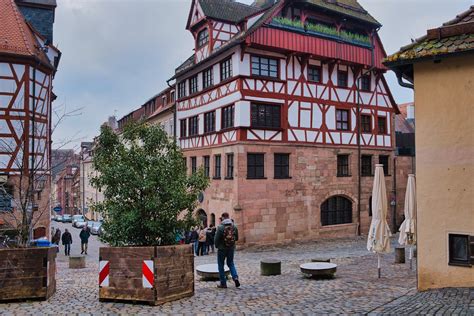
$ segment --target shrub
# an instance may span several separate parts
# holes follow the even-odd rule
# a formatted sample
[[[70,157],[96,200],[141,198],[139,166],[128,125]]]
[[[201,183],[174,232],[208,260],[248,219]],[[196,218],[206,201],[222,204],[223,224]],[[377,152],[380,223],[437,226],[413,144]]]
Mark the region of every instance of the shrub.
[[[121,135],[117,135],[108,126],[103,126],[94,150],[93,165],[98,174],[91,180],[94,187],[104,192],[104,201],[94,205],[103,215],[105,232],[101,238],[113,246],[144,246],[167,245],[175,244],[177,232],[188,228],[191,212],[196,206],[198,194],[208,186],[208,181],[202,170],[190,176],[187,175],[182,153],[174,141],[168,137],[161,127],[142,124],[132,124],[125,127]]]

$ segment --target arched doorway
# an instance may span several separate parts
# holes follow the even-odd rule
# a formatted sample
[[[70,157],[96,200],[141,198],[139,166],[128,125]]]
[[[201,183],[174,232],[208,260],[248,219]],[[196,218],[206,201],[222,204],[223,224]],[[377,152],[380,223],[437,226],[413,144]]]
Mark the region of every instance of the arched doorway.
[[[44,227],[38,227],[33,230],[33,239],[37,239],[42,237],[46,237],[46,228]]]
[[[216,221],[215,214],[213,213],[211,213],[211,224],[215,226],[216,225]]]
[[[199,222],[199,225],[202,225],[203,227],[207,227],[208,219],[207,221],[207,216],[206,212],[202,209],[199,209],[197,213],[197,218]]]
[[[352,201],[344,196],[332,196],[325,201],[321,206],[321,224],[322,226],[343,224],[352,223]]]

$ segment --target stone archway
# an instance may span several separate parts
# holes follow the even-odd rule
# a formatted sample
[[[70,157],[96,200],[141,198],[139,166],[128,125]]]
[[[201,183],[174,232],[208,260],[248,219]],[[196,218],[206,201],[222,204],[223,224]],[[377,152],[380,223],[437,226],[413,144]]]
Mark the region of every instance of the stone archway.
[[[46,228],[44,227],[38,227],[33,230],[33,239],[37,239],[42,237],[46,237]]]
[[[203,227],[207,227],[208,221],[207,214],[203,209],[199,209],[197,212],[197,218],[199,222],[199,225],[202,225]]]
[[[211,213],[211,223],[209,223],[215,226],[216,224],[216,218],[214,213]]]

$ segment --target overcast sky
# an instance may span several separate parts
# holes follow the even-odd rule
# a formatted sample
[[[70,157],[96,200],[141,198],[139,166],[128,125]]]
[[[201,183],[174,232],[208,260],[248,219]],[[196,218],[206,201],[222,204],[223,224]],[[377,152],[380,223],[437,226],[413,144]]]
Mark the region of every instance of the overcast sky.
[[[54,91],[58,98],[53,105],[58,108],[64,106],[70,111],[81,107],[80,115],[67,118],[57,129],[53,136],[53,148],[57,147],[66,140],[71,141],[66,147],[77,149],[80,141],[90,141],[98,132],[100,125],[110,116],[115,114],[119,118],[137,108],[148,99],[166,87],[166,80],[172,76],[176,67],[192,54],[193,42],[192,37],[185,27],[191,0],[58,0],[54,30],[54,42],[62,52],[61,62],[54,83]],[[383,26],[379,33],[388,55],[395,52],[402,46],[410,43],[410,39],[419,37],[425,34],[427,29],[435,27],[453,18],[473,4],[474,0],[358,0]],[[408,89],[402,88],[398,85],[394,76],[390,73],[387,77],[393,94],[398,104],[413,101],[413,95]],[[253,0],[239,0],[250,4]]]

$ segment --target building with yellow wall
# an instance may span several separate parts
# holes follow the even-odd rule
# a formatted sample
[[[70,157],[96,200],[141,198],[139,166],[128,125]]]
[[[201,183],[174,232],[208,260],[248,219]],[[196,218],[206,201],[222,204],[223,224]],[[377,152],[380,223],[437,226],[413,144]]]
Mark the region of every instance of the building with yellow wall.
[[[474,81],[474,5],[469,10],[459,15],[453,20],[445,23],[439,28],[428,30],[426,35],[387,58],[385,64],[397,73],[401,86],[411,86],[415,88],[416,120],[417,225],[418,261],[418,290],[448,287],[474,287]]]

